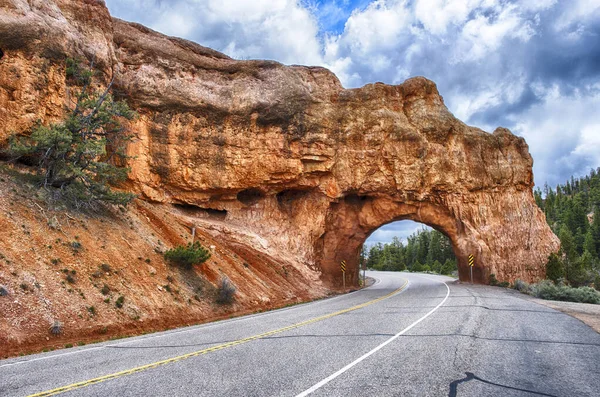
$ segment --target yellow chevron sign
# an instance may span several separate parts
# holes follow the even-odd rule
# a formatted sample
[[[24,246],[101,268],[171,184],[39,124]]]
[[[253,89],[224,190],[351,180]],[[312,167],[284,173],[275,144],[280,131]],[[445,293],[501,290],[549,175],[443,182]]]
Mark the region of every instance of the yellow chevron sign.
[[[346,270],[346,263],[343,259],[340,264],[340,265],[342,272],[345,272]]]
[[[474,265],[474,257],[471,253],[468,258],[468,260],[469,266],[473,267]]]

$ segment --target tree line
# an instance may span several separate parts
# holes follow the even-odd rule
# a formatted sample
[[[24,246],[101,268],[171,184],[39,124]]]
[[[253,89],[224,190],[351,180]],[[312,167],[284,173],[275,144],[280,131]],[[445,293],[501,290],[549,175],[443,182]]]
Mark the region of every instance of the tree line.
[[[592,169],[588,175],[580,178],[572,178],[564,184],[559,184],[553,189],[546,184],[543,189],[537,188],[534,192],[535,199],[538,206],[544,211],[548,225],[559,238],[561,242],[561,249],[558,255],[550,255],[547,266],[547,278],[557,282],[563,281],[575,286],[595,284],[598,289],[600,285],[600,216],[596,216],[600,207],[600,169]]]
[[[394,271],[434,272],[441,274],[451,274],[457,270],[456,260],[450,240],[443,234],[435,230],[421,229],[408,237],[406,244],[394,236],[392,242],[384,244],[380,243],[368,247],[364,246],[361,252],[361,263],[366,263],[368,268],[377,270]]]

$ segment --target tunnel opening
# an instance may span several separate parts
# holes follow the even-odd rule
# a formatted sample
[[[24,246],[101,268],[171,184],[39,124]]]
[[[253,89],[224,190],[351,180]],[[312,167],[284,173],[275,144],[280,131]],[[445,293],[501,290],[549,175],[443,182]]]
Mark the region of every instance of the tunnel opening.
[[[485,247],[469,233],[466,225],[445,205],[435,202],[406,200],[400,201],[384,197],[363,196],[356,193],[330,204],[325,225],[326,230],[316,245],[316,253],[320,259],[318,263],[322,273],[322,278],[336,288],[350,285],[358,286],[360,282],[361,252],[363,259],[368,258],[369,252],[363,252],[363,246],[370,248],[374,237],[393,227],[395,222],[406,221],[418,222],[426,226],[427,236],[422,232],[413,237],[417,239],[428,239],[443,240],[445,249],[448,255],[444,256],[427,255],[423,247],[419,255],[412,253],[401,263],[381,263],[377,265],[383,270],[433,271],[455,274],[457,269],[459,280],[469,282],[471,270],[473,274],[473,282],[487,284],[494,269],[488,266],[482,261]],[[413,222],[413,231],[406,236],[403,246],[407,249],[409,235],[423,227]],[[474,257],[474,267],[468,266],[470,254]],[[342,262],[346,263],[346,273],[343,277]],[[390,244],[394,237],[388,234]]]
[[[374,230],[367,238],[361,248],[359,256],[359,264],[361,268],[384,271],[403,271],[445,275],[458,277],[457,260],[451,240],[444,233],[422,223],[406,220],[389,222]]]

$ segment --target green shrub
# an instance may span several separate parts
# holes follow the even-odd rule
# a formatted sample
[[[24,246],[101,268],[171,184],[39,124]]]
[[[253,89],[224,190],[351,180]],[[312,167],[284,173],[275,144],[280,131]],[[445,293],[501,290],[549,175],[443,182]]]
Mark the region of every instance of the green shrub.
[[[110,291],[110,289],[108,285],[104,284],[101,290],[101,292],[103,295],[107,295]]]
[[[199,242],[194,242],[193,244],[189,243],[185,246],[178,246],[164,253],[164,258],[172,264],[189,269],[194,265],[203,263],[210,258],[211,254],[208,250],[201,246]]]
[[[502,281],[497,284],[497,286],[504,288],[508,288],[510,285],[511,284],[507,281]]]
[[[118,308],[122,308],[124,304],[125,297],[123,296],[119,296],[119,297],[115,302],[115,306]]]
[[[532,295],[541,299],[552,300],[576,302],[587,303],[600,304],[600,292],[597,291],[589,287],[583,287],[575,288],[564,285],[556,285],[549,280],[545,280],[532,286]]]
[[[489,279],[489,285],[493,286],[497,286],[498,285],[498,281],[495,275],[496,274],[490,274]]]
[[[216,302],[220,304],[231,304],[234,300],[235,296],[236,288],[230,280],[226,277],[222,277],[219,284],[217,291]]]
[[[561,260],[556,253],[552,253],[549,257],[546,266],[546,275],[547,279],[557,282],[559,279],[564,277],[565,273],[563,264]]]
[[[520,279],[516,279],[513,286],[514,289],[527,294],[530,292],[530,285],[526,282]]]

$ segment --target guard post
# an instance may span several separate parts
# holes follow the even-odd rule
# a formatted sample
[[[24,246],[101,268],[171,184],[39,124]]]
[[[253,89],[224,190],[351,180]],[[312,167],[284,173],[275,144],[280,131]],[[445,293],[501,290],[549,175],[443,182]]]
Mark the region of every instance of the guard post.
[[[474,261],[474,257],[471,253],[468,258],[468,260],[470,271],[470,281],[472,285],[473,283],[473,271]]]

